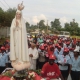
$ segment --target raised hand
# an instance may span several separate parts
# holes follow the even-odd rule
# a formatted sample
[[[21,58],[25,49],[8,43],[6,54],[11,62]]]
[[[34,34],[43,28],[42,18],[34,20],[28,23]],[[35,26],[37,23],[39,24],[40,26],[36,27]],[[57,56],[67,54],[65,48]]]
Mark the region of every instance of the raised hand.
[[[20,26],[19,25],[18,21],[16,19],[16,27]]]

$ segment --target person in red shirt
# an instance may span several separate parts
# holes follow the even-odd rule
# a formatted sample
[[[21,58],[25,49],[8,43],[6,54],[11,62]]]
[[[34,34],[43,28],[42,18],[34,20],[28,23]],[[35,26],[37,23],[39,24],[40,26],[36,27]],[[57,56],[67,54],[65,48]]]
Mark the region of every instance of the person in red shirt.
[[[51,79],[49,80],[54,79],[59,80],[57,79],[61,78],[61,80],[64,80],[59,69],[58,65],[55,63],[54,64],[55,58],[55,56],[54,55],[50,55],[49,58],[49,62],[45,63],[42,68],[41,73],[42,77],[47,78]]]

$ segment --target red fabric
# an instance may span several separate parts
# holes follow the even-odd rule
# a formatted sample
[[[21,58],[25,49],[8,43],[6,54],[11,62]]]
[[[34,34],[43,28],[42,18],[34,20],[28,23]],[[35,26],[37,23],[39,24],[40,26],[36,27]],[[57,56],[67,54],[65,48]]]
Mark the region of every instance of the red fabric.
[[[76,40],[75,38],[73,41],[73,42],[75,45],[77,41]]]
[[[49,56],[53,54],[53,51],[48,50],[48,54]]]
[[[35,74],[35,78],[33,79],[37,80],[41,80],[43,78],[40,76],[35,72],[34,71]],[[32,73],[33,71],[29,71],[29,73]]]
[[[10,80],[11,78],[4,76],[6,77],[0,77],[0,80]]]
[[[40,46],[40,49],[43,50],[44,50],[44,46]]]
[[[5,50],[5,47],[1,47],[1,50]]]
[[[64,48],[64,52],[69,52],[69,49],[68,48]]]
[[[59,44],[58,48],[61,49],[61,46]]]
[[[42,77],[35,73],[36,74],[35,79],[36,80],[41,80],[42,78]]]
[[[11,47],[7,44],[6,43],[5,48],[9,48],[8,49]]]
[[[48,53],[44,56],[49,57],[49,54]]]
[[[54,59],[55,60],[56,59],[54,55],[52,53],[49,57],[49,59]]]
[[[49,49],[53,47],[51,44],[49,47],[48,45],[47,51],[49,55],[49,56],[53,54],[53,53],[54,52]]]
[[[9,42],[9,40],[6,40],[6,42]]]
[[[48,78],[53,79],[58,78],[61,73],[57,64],[55,63],[52,65],[51,66],[48,62],[44,64],[42,70],[41,71],[41,75],[42,73],[43,77],[50,77]]]
[[[58,47],[59,45],[60,44],[55,44],[55,47]]]

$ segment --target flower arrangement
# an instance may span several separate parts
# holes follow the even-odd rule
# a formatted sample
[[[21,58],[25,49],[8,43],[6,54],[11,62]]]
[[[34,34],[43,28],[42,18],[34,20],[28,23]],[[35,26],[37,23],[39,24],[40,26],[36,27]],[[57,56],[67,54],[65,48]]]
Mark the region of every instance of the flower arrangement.
[[[16,71],[13,69],[11,70],[7,70],[1,74],[3,76],[12,77],[13,75]]]
[[[29,72],[28,75],[28,80],[35,80],[35,76],[36,76],[35,72]]]
[[[39,70],[29,70],[32,71],[38,74],[39,75],[40,75],[41,69],[37,69]]]
[[[10,71],[6,71],[6,72],[1,75],[3,76],[12,77],[12,73]]]
[[[46,80],[40,76],[40,72],[42,71],[40,69],[39,70],[25,70],[26,73],[26,77],[24,78],[24,80]],[[15,77],[16,73],[18,72],[15,69],[7,69],[1,74],[1,76],[0,76],[1,78],[7,77],[10,78],[10,80],[16,80],[17,79],[17,77]],[[22,77],[21,77],[22,75],[19,74],[18,78],[21,78],[22,79]],[[23,75],[25,75],[23,74]],[[21,76],[19,77],[19,76]],[[19,80],[19,79],[18,80]]]

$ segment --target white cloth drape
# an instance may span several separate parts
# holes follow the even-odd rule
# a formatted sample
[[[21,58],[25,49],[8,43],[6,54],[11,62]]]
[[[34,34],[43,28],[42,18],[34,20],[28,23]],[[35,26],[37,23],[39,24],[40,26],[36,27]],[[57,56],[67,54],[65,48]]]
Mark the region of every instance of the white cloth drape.
[[[26,28],[25,22],[23,18],[22,17],[20,21],[17,22],[19,22],[19,26],[17,28],[16,25],[16,18],[14,18],[11,25],[10,32],[10,59],[11,61],[15,60],[22,61],[29,61],[28,47],[27,39]]]

